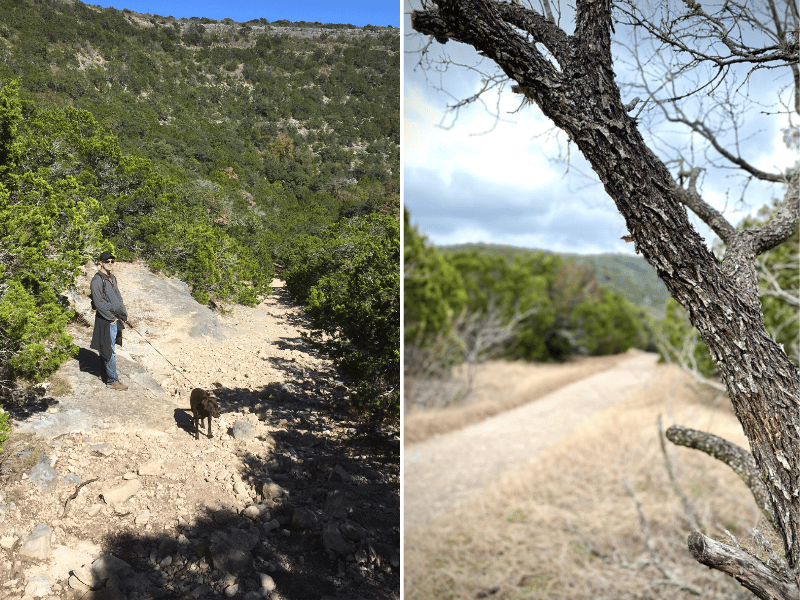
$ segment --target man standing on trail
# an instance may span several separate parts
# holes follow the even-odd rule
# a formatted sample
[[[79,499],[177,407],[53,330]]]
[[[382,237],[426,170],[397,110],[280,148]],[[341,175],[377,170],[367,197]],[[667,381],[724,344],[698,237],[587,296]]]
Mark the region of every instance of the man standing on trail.
[[[120,293],[116,277],[113,273],[115,259],[111,252],[105,250],[100,256],[98,260],[100,267],[91,282],[91,292],[93,304],[96,309],[96,314],[93,335],[90,347],[97,350],[103,362],[106,373],[106,385],[110,388],[121,391],[126,390],[127,386],[120,382],[116,367],[115,344],[122,345],[122,331],[128,318],[128,314]]]

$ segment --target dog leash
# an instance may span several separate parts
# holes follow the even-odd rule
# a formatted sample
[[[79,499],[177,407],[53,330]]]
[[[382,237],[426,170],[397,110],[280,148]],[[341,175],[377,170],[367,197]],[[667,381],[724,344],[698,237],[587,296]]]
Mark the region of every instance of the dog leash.
[[[126,322],[131,329],[137,332],[137,333],[146,342],[163,358],[171,365],[173,369],[184,377],[190,384],[193,388],[198,387],[183,373],[165,356],[161,352],[141,333],[131,325]]]

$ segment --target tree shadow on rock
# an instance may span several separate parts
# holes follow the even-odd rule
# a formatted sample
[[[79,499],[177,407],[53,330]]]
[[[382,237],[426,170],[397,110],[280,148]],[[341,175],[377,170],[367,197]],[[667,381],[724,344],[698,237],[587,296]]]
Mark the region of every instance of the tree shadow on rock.
[[[131,513],[127,529],[104,538],[104,551],[130,565],[126,572],[101,584],[111,594],[114,588],[130,597],[259,598],[276,591],[284,599],[365,598],[380,600],[399,599],[399,455],[377,451],[368,467],[363,454],[376,450],[328,433],[342,428],[341,424],[326,424],[304,412],[296,416],[292,425],[274,432],[275,447],[265,456],[247,451],[247,440],[237,440],[241,480],[250,499],[242,503],[242,492],[225,494],[225,485],[219,484],[216,493],[186,508],[176,522],[167,524],[163,531],[146,531]],[[169,483],[154,480],[144,482],[146,495]],[[225,390],[234,398],[240,390]],[[273,414],[264,414],[265,420],[273,419]]]
[[[102,584],[134,598],[192,597],[197,598],[267,598],[274,590],[283,599],[366,598],[381,600],[399,600],[400,572],[399,448],[379,436],[360,433],[346,411],[331,404],[329,398],[308,394],[279,394],[269,387],[258,390],[219,387],[215,391],[225,425],[221,440],[209,441],[202,436],[183,450],[180,473],[142,479],[142,489],[133,501],[149,504],[149,498],[165,494],[164,502],[185,498],[170,522],[164,523],[165,515],[150,514],[152,530],[141,519],[142,508],[126,508],[124,529],[103,538],[104,552],[128,563],[129,571]],[[178,407],[174,412],[176,424],[189,435],[193,434],[190,410]],[[257,439],[233,437],[239,422],[252,425]]]
[[[0,404],[5,412],[9,413],[12,420],[20,421],[24,421],[36,414],[45,412],[52,406],[56,405],[60,402],[52,397],[45,395],[43,390],[35,387],[30,389],[20,387],[9,390],[4,393],[0,397]]]

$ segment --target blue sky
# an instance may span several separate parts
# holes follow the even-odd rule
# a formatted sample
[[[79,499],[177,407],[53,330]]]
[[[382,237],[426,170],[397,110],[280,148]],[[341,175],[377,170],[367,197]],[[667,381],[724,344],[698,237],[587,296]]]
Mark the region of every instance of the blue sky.
[[[105,7],[113,7],[121,10],[126,8],[135,12],[179,18],[204,17],[216,20],[230,18],[237,22],[244,22],[262,17],[272,21],[281,20],[352,24],[358,26],[371,25],[400,27],[400,0],[349,0],[345,2],[332,2],[328,0],[231,0],[224,1],[214,0],[197,0],[193,2],[182,0],[120,0],[95,2],[91,0],[86,4],[93,4]]]

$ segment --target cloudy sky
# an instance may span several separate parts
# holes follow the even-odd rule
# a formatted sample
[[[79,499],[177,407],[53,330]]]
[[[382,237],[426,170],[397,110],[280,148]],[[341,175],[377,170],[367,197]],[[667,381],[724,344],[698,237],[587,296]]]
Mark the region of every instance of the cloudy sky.
[[[412,224],[437,245],[473,242],[497,243],[581,254],[605,252],[634,253],[633,246],[620,240],[627,232],[624,221],[575,147],[569,149],[564,135],[552,135],[552,128],[535,106],[520,107],[519,97],[507,88],[499,96],[494,91],[486,94],[485,101],[460,110],[456,119],[445,108],[481,89],[481,77],[476,71],[453,67],[441,73],[419,68],[420,54],[416,51],[428,41],[411,31],[406,2],[404,73],[404,202],[410,212]],[[734,223],[784,190],[752,184],[747,188],[747,205],[740,204],[742,181],[731,178],[731,171],[710,170],[703,181],[702,194]],[[780,126],[786,124],[785,118],[752,119],[743,148],[744,157],[766,170],[783,169],[798,158],[783,145]],[[480,59],[472,49],[452,41],[443,46],[435,42],[428,48],[429,57],[444,52],[456,63],[474,66]],[[779,92],[774,71],[754,85],[752,94],[762,94],[766,105]],[[686,138],[684,131],[660,129],[667,142]],[[708,228],[694,219],[697,228],[710,244],[714,237]],[[619,63],[614,67],[619,77],[625,66]],[[489,61],[483,62],[487,70],[494,72]]]
[[[400,9],[399,0],[349,0],[343,3],[326,0],[198,0],[191,2],[180,0],[102,0],[96,3],[103,7],[113,7],[121,10],[126,8],[135,12],[179,18],[204,17],[216,20],[230,18],[237,22],[243,22],[263,17],[270,21],[281,20],[352,24],[358,26],[372,25],[400,27]],[[92,0],[88,4],[96,4]]]

